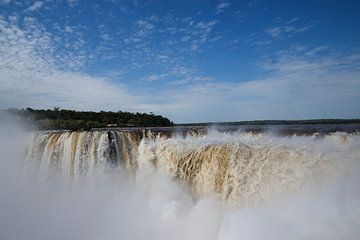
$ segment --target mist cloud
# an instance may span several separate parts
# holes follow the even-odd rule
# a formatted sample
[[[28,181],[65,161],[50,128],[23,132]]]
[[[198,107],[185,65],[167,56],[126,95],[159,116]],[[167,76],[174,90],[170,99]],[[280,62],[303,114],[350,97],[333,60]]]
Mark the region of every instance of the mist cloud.
[[[52,180],[44,182],[25,171],[23,158],[31,131],[27,131],[28,124],[7,117],[2,119],[0,129],[0,238],[21,240],[62,239],[180,239],[202,240],[265,239],[356,239],[359,234],[360,212],[359,206],[360,192],[357,187],[360,169],[357,161],[352,162],[351,170],[347,175],[321,185],[313,185],[294,194],[286,195],[278,199],[259,206],[236,208],[229,207],[212,198],[200,198],[196,200],[191,197],[186,187],[176,182],[152,168],[147,168],[138,172],[135,178],[130,177],[125,171],[96,175],[89,175],[86,180],[71,184],[57,179],[56,174]],[[358,137],[353,138],[349,143],[338,148],[339,139],[335,136],[320,140],[316,145],[319,150],[329,152],[331,156],[340,156],[334,150],[348,152],[342,159],[331,159],[338,163],[349,163],[349,159],[356,160]],[[292,139],[292,144],[303,145],[309,143],[307,136]],[[271,137],[267,141],[271,142],[286,143],[290,139]],[[223,136],[223,141],[233,141],[232,136]],[[218,142],[221,138],[221,133],[213,133]],[[201,141],[213,141],[209,139],[198,139],[196,144],[201,144]]]

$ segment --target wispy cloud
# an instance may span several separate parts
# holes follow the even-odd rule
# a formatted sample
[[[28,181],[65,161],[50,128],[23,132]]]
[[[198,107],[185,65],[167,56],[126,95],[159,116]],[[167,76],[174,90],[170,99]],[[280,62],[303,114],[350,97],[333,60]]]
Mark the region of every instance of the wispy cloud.
[[[109,34],[105,33],[104,33],[100,35],[101,39],[105,41],[107,41],[111,40],[111,38]]]
[[[27,19],[29,32],[0,18],[0,109],[10,105],[16,107],[32,106],[33,107],[50,107],[59,106],[67,108],[86,109],[115,109],[120,106],[124,109],[136,109],[136,98],[128,93],[126,87],[120,84],[114,84],[108,79],[100,77],[95,77],[82,73],[63,70],[58,67],[56,63],[57,61],[51,53],[54,49],[51,35],[38,27],[32,19]]]
[[[221,1],[216,7],[216,14],[220,14],[220,13],[224,12],[225,9],[230,6],[230,3],[226,1]]]
[[[37,1],[35,2],[29,7],[24,11],[30,12],[33,12],[40,9],[44,4],[45,3],[41,1]]]
[[[292,36],[295,34],[302,33],[314,27],[314,25],[313,24],[309,24],[297,26],[286,24],[288,25],[278,26],[274,26],[267,29],[264,31],[274,38],[287,38]],[[293,22],[289,23],[292,24]]]
[[[148,76],[144,78],[144,80],[151,81],[156,81],[170,76],[172,74],[166,73],[162,74],[153,74]]]
[[[253,81],[236,83],[232,83],[224,81],[213,81],[205,83],[188,85],[183,89],[169,91],[167,97],[172,100],[162,106],[164,109],[171,108],[174,115],[179,115],[183,117],[182,121],[201,121],[205,118],[214,121],[218,121],[246,119],[272,119],[327,118],[335,118],[339,116],[352,118],[360,116],[360,108],[355,103],[360,102],[360,60],[360,52],[345,53],[341,54],[326,47],[315,47],[297,46],[286,51],[280,52],[271,58],[263,62],[261,66],[264,70],[271,71],[270,75],[264,75],[264,77]]]
[[[130,63],[132,69],[137,70],[147,68],[155,69],[156,73],[148,73],[140,79],[150,81],[156,81],[169,84],[173,82],[184,84],[190,82],[195,82],[206,77],[194,68],[191,63],[192,56],[199,53],[205,45],[209,46],[213,43],[212,38],[213,30],[218,21],[214,20],[197,20],[193,18],[179,18],[173,15],[168,15],[161,17],[149,17],[137,20],[133,25],[133,28],[123,37],[124,47],[121,52],[124,61]]]
[[[73,31],[71,27],[69,26],[65,26],[65,30],[64,28],[65,32],[70,33]]]
[[[155,99],[152,93],[138,92],[134,93],[122,82],[113,83],[109,77],[121,78],[125,72],[121,71],[104,74],[104,77],[97,77],[77,71],[71,71],[59,63],[72,61],[72,51],[62,53],[56,50],[62,41],[48,32],[32,17],[24,17],[24,29],[14,22],[10,22],[0,16],[0,108],[13,107],[29,107],[50,108],[57,106],[64,108],[99,110],[109,109],[116,110],[145,111],[157,111],[167,115],[171,112],[168,104],[164,103],[165,95],[159,94]],[[196,82],[205,82],[211,79],[200,74],[181,60],[171,57],[171,52],[162,53],[154,50],[149,52],[150,57],[165,63],[164,73],[148,75],[144,80],[151,81],[165,80],[170,77],[174,79],[178,89],[185,87]],[[75,26],[69,26],[64,28],[58,27],[59,31],[66,33],[73,34]],[[198,22],[193,24],[202,31],[207,31],[208,23]],[[151,30],[154,29],[140,21],[139,28]],[[133,60],[138,63],[138,58]]]
[[[1,0],[0,3],[0,4],[4,4],[5,5],[10,3],[10,0]]]
[[[271,46],[274,42],[288,40],[295,36],[299,34],[304,33],[316,26],[314,24],[306,23],[302,23],[300,19],[296,17],[289,20],[284,20],[282,19],[278,20],[280,23],[267,28],[262,32],[256,32],[252,33],[246,41],[252,46],[258,48],[266,47]]]
[[[117,7],[126,6],[126,12],[107,11],[98,6],[84,10],[81,2],[69,1],[64,3],[68,13],[65,21],[40,16],[22,10],[33,6],[34,2],[14,6],[19,12],[4,13],[0,20],[0,108],[11,106],[18,107],[52,107],[56,106],[80,109],[116,109],[139,111],[156,111],[171,117],[176,121],[214,121],[265,118],[349,117],[360,112],[355,102],[359,102],[360,54],[358,50],[339,52],[326,46],[309,46],[300,44],[300,40],[294,36],[303,34],[315,27],[301,17],[275,20],[248,31],[238,31],[242,25],[226,25],[225,16],[213,14],[217,6],[219,13],[229,10],[229,1],[217,1],[210,12],[186,17],[170,11],[164,15],[150,11],[145,14],[134,14],[133,5],[119,1]],[[243,77],[235,62],[230,61],[248,61],[252,64],[259,63],[258,68],[250,72],[258,77]],[[82,11],[96,12],[96,24],[78,20],[78,14]],[[264,60],[264,47],[274,46],[275,41],[277,52]],[[32,11],[44,9],[48,5],[41,5]],[[246,49],[246,43],[257,47]],[[243,21],[250,20],[244,12]],[[225,63],[222,56],[229,56]],[[226,19],[231,22],[231,13]],[[53,10],[46,8],[49,15]],[[298,42],[294,47],[292,39]],[[125,19],[121,18],[115,14],[121,14]],[[143,4],[136,7],[144,9]],[[80,8],[68,8],[75,5]]]
[[[148,22],[149,21],[142,20],[138,20],[137,23],[138,28],[141,30],[150,30],[154,28],[154,25]]]
[[[68,5],[72,7],[76,5],[79,0],[67,0]]]

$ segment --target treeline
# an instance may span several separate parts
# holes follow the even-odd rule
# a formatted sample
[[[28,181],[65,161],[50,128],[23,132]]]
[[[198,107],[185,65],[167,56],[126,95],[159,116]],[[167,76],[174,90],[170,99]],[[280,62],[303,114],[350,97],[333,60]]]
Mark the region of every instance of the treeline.
[[[212,122],[198,123],[194,123],[176,124],[176,126],[202,126],[223,125],[306,125],[327,124],[349,124],[360,123],[360,119],[313,119],[309,120],[255,120],[247,121],[225,122]]]
[[[155,127],[172,126],[173,122],[166,118],[160,115],[155,115],[152,113],[148,114],[139,112],[135,113],[118,111],[119,112],[103,111],[98,112],[86,111],[80,111],[60,109],[58,108],[42,110],[27,108],[25,109],[8,109],[7,111],[12,113],[32,120],[42,129],[52,130],[53,129],[60,129],[77,130],[81,129],[86,130],[93,128],[116,127]]]

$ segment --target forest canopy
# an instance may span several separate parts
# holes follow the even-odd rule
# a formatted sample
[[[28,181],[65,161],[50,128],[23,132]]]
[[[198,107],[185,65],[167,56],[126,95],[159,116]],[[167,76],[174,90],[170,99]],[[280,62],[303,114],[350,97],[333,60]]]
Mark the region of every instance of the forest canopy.
[[[86,130],[93,128],[116,127],[157,127],[172,126],[174,123],[167,118],[160,115],[156,115],[152,113],[149,114],[145,113],[135,113],[119,111],[118,112],[106,111],[95,112],[91,111],[82,111],[68,110],[56,108],[48,110],[27,108],[25,109],[7,109],[8,112],[27,118],[35,122],[39,128],[48,130],[55,129],[60,129],[77,130],[81,129]]]

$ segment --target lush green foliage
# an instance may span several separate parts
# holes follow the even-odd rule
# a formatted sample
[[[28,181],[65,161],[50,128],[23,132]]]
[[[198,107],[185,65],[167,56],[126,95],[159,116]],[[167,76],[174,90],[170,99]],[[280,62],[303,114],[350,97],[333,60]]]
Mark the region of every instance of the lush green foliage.
[[[67,110],[55,108],[52,110],[37,110],[29,108],[25,109],[9,109],[8,111],[26,118],[29,118],[35,121],[40,128],[45,129],[68,129],[72,130],[97,128],[102,127],[156,127],[169,126],[173,125],[172,121],[162,116],[158,115],[142,113],[134,113],[118,111],[119,112],[103,111],[99,112]]]

